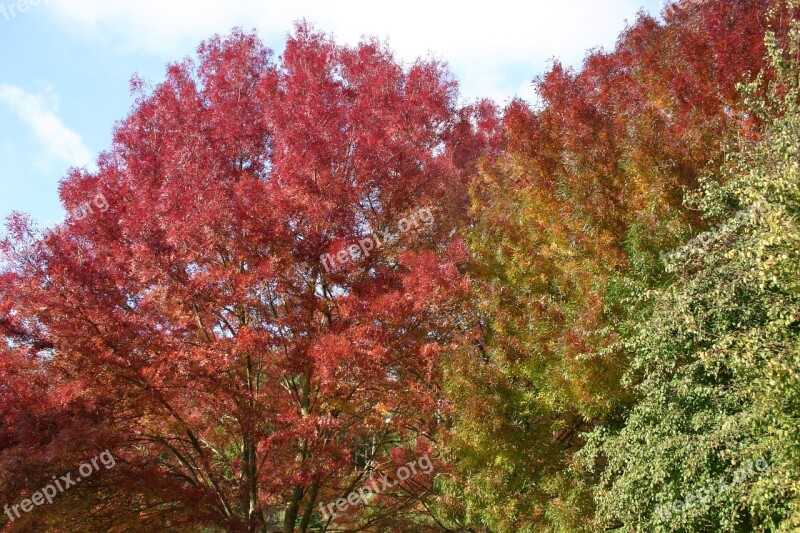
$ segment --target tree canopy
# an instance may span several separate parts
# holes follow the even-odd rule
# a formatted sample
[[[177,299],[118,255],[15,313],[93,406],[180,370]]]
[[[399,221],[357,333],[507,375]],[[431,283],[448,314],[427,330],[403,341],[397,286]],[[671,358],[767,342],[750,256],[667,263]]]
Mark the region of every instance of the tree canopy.
[[[296,24],[279,59],[254,34],[237,30],[201,43],[196,56],[168,66],[164,81],[154,85],[135,77],[130,86],[137,100],[93,170],[72,169],[59,185],[67,220],[43,230],[22,213],[11,216],[0,249],[0,493],[11,506],[0,519],[7,531],[455,532],[490,533],[600,531],[794,531],[800,528],[800,297],[797,274],[800,263],[800,5],[794,0],[686,0],[667,3],[661,18],[640,14],[610,50],[593,50],[575,70],[557,63],[535,82],[540,102],[464,102],[446,65],[434,59],[404,64],[378,39],[345,46],[306,23]],[[115,465],[100,470],[29,512],[12,507],[107,449]]]

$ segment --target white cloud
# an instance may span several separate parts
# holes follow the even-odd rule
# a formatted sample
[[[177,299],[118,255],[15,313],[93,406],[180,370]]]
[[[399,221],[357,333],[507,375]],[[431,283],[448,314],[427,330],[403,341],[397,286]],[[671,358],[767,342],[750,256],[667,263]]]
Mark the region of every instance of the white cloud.
[[[92,153],[87,147],[80,136],[65,125],[58,115],[58,96],[49,88],[39,94],[29,93],[14,85],[0,82],[0,102],[6,105],[24,123],[28,125],[45,150],[47,158],[61,161],[73,166],[92,165]]]
[[[293,21],[305,18],[324,31],[333,32],[338,39],[353,44],[364,34],[390,38],[391,47],[406,61],[432,52],[449,62],[462,82],[462,87],[467,96],[489,95],[501,100],[516,94],[522,82],[543,71],[549,59],[556,56],[570,64],[578,63],[587,49],[599,45],[612,46],[626,19],[632,20],[642,4],[658,10],[662,0],[527,0],[496,0],[447,2],[428,0],[408,0],[401,2],[385,2],[350,0],[251,1],[247,0],[137,0],[61,0],[52,2],[52,13],[67,27],[84,36],[123,45],[127,49],[155,53],[172,60],[213,33],[226,33],[235,25],[258,29],[266,42],[281,42]]]

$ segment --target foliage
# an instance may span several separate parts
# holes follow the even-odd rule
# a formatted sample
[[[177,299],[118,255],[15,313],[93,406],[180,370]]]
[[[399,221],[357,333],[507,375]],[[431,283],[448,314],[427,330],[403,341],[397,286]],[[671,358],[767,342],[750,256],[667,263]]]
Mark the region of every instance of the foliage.
[[[758,143],[743,142],[729,158],[722,187],[710,181],[694,201],[707,215],[727,214],[723,228],[704,235],[707,246],[693,245],[671,265],[674,278],[668,287],[643,294],[637,305],[648,308],[648,317],[630,325],[631,335],[623,341],[635,355],[627,378],[637,389],[637,404],[620,420],[594,430],[582,458],[601,472],[601,482],[596,488],[599,524],[651,531],[796,531],[800,526],[800,463],[797,456],[800,449],[800,331],[798,269],[800,265],[800,151],[800,24],[794,24],[786,51],[777,46],[774,35],[768,35],[769,55],[777,79],[768,83],[763,76],[743,89],[752,110],[766,125],[766,136]],[[770,470],[754,478],[734,483],[722,494],[695,501],[681,513],[658,513],[658,509],[721,480],[731,480],[737,467],[764,456]],[[768,98],[758,96],[761,87],[767,88]]]
[[[100,156],[96,171],[72,169],[59,187],[68,220],[41,233],[23,214],[12,215],[0,254],[0,497],[13,504],[106,448],[117,464],[13,522],[0,514],[0,526],[9,531],[453,532],[496,533],[555,531],[794,531],[800,529],[800,298],[797,274],[800,263],[800,7],[795,0],[683,0],[668,3],[661,19],[641,14],[609,51],[593,50],[578,70],[557,63],[536,82],[540,103],[511,102],[501,113],[488,100],[461,107],[456,82],[438,60],[399,64],[385,44],[369,38],[350,48],[300,22],[277,61],[255,35],[239,31],[203,42],[197,56],[169,66],[164,82],[152,87],[134,78],[135,106],[115,128],[112,149]],[[435,458],[432,472],[420,472],[332,515],[339,499],[425,455]],[[768,467],[741,476],[753,463]]]
[[[674,3],[666,8],[663,22],[642,14],[623,34],[612,52],[592,52],[577,73],[556,64],[537,84],[542,103],[537,109],[515,101],[504,111],[504,150],[484,164],[472,188],[474,223],[468,232],[478,337],[448,360],[447,389],[455,408],[454,423],[445,438],[458,471],[445,484],[455,503],[451,512],[469,526],[493,531],[594,530],[588,519],[595,504],[580,473],[571,469],[575,452],[583,446],[582,434],[601,422],[617,420],[634,400],[634,391],[621,380],[634,351],[624,340],[647,310],[632,305],[638,295],[667,282],[658,251],[671,249],[708,225],[697,210],[684,207],[684,200],[702,186],[701,177],[724,164],[724,147],[736,136],[755,140],[762,128],[759,119],[748,112],[735,84],[763,68],[763,37],[768,26],[784,42],[791,8],[768,2],[723,1]]]
[[[341,46],[302,23],[291,36],[278,65],[254,35],[236,31],[227,39],[216,37],[199,46],[199,64],[189,59],[169,67],[165,81],[151,89],[135,78],[136,106],[115,131],[112,150],[99,157],[97,173],[74,169],[61,184],[61,198],[71,218],[39,239],[21,214],[10,220],[0,275],[0,333],[4,337],[3,368],[16,377],[3,385],[3,393],[26,400],[17,406],[3,402],[4,428],[0,457],[6,473],[0,491],[5,501],[15,502],[48,479],[51,469],[36,471],[43,457],[69,471],[77,456],[91,456],[96,441],[109,440],[120,465],[111,476],[98,476],[102,491],[83,487],[12,524],[21,530],[51,520],[50,528],[88,532],[100,520],[106,530],[214,527],[234,531],[320,531],[343,524],[358,527],[422,508],[432,480],[422,473],[382,494],[360,511],[325,520],[318,504],[334,502],[381,473],[392,473],[405,456],[429,454],[437,421],[439,356],[452,333],[452,302],[465,289],[455,265],[464,260],[463,247],[452,234],[453,222],[467,205],[462,176],[482,142],[472,137],[471,112],[456,107],[456,85],[441,63],[420,61],[403,68],[380,41],[366,40],[354,47]],[[379,233],[382,245],[331,269],[321,259]],[[108,200],[108,209],[85,216],[80,204],[99,195]],[[432,216],[405,233],[396,227],[424,208]],[[45,385],[31,390],[23,375],[39,375]],[[82,521],[70,521],[79,499]],[[46,416],[39,410],[59,406]]]

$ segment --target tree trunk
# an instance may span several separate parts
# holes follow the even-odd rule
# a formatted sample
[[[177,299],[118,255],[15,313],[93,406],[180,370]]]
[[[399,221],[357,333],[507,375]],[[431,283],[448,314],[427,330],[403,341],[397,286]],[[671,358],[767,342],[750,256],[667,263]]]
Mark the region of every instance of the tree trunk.
[[[307,501],[306,502],[304,513],[301,520],[300,527],[300,533],[306,533],[308,527],[310,523],[314,510],[320,485],[319,481],[314,481],[310,487]]]
[[[303,488],[298,485],[293,488],[291,499],[285,513],[284,522],[284,533],[295,533],[295,526],[303,494]]]

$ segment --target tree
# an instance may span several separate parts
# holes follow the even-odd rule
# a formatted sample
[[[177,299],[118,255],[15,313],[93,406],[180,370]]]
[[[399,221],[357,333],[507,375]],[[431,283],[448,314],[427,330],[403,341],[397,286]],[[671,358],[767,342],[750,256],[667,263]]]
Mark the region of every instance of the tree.
[[[638,398],[629,413],[594,430],[583,453],[583,463],[601,478],[594,491],[599,505],[597,526],[653,531],[796,531],[800,525],[800,432],[800,371],[797,267],[800,260],[800,232],[797,225],[800,201],[800,22],[795,21],[784,48],[774,34],[769,34],[769,72],[775,73],[774,81],[765,76],[742,87],[752,114],[766,124],[766,136],[757,143],[743,141],[729,156],[722,181],[707,181],[691,202],[714,223],[711,230],[684,244],[670,255],[672,278],[667,286],[641,295],[635,302],[641,313],[630,320],[624,341],[635,355],[626,378]]]
[[[504,146],[497,158],[484,164],[472,187],[474,223],[467,238],[471,255],[468,272],[473,282],[479,338],[448,361],[447,388],[454,407],[454,426],[445,435],[458,470],[446,482],[453,516],[470,525],[495,531],[594,530],[588,519],[595,503],[580,475],[570,467],[583,444],[582,434],[596,425],[625,413],[635,393],[620,381],[633,354],[619,341],[626,333],[626,319],[632,318],[631,297],[666,282],[658,251],[671,248],[708,226],[698,212],[683,205],[687,194],[698,190],[701,177],[723,164],[725,146],[733,137],[758,138],[760,122],[746,111],[735,84],[763,68],[763,35],[772,26],[778,39],[786,39],[787,21],[798,14],[774,1],[673,2],[665,8],[663,21],[644,14],[621,35],[613,51],[593,51],[577,71],[557,64],[536,83],[541,102],[536,108],[516,100],[504,111]]]
[[[1,248],[0,333],[3,337],[2,367],[13,374],[38,376],[38,388],[18,378],[3,384],[0,410],[14,439],[1,439],[0,459],[9,470],[0,487],[8,502],[23,496],[25,487],[9,482],[41,454],[68,471],[78,455],[101,443],[110,447],[120,466],[70,495],[12,523],[21,529],[48,520],[51,528],[124,530],[126,526],[189,529],[203,526],[235,531],[323,531],[338,522],[379,524],[384,517],[422,504],[431,487],[430,475],[419,473],[352,512],[324,518],[319,505],[334,501],[409,458],[429,453],[437,421],[439,356],[452,335],[453,300],[465,289],[456,266],[466,255],[451,230],[466,205],[462,173],[481,144],[473,135],[469,111],[456,107],[457,86],[440,62],[422,60],[403,68],[380,41],[366,40],[353,47],[340,46],[305,24],[297,25],[278,64],[254,35],[236,31],[228,38],[213,37],[198,48],[199,60],[170,64],[165,81],[150,90],[139,78],[131,82],[138,99],[129,116],[115,127],[112,149],[100,156],[97,171],[72,170],[59,187],[68,220],[38,236],[25,216],[13,216]],[[58,407],[46,432],[15,417],[17,411],[34,418],[37,404]],[[28,491],[44,480],[49,471],[25,479]],[[75,418],[86,421],[76,435]],[[10,402],[28,398],[19,408]]]

